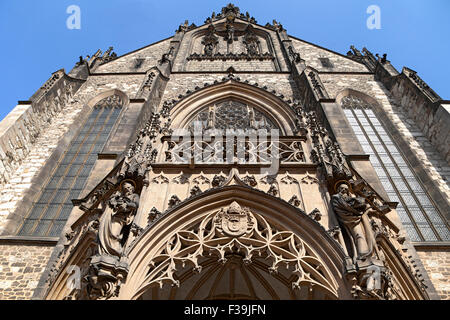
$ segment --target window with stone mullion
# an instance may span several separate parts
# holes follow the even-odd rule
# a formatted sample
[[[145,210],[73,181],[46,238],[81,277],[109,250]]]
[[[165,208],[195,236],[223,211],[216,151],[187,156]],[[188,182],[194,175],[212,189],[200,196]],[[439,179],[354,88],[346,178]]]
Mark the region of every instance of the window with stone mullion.
[[[73,207],[71,200],[79,197],[82,190],[97,158],[97,153],[101,152],[107,140],[109,134],[120,113],[121,109],[117,107],[111,107],[107,106],[101,107],[96,106],[91,113],[61,159],[48,182],[37,199],[18,231],[18,236],[29,236],[52,237],[58,236],[61,232],[65,224]]]
[[[391,200],[399,203],[397,211],[404,226],[413,241],[450,241],[450,234],[448,224],[432,201],[423,187],[403,157],[400,151],[378,120],[370,105],[355,97],[345,97],[342,104],[345,113],[357,137],[365,152],[370,155],[371,162]]]
[[[376,153],[371,141],[366,132],[365,132],[353,109],[345,109],[344,111],[359,141],[363,148],[364,152],[370,155],[371,162],[374,168],[377,173],[382,184],[386,188],[391,201],[399,202],[398,208],[397,213],[398,212],[401,222],[408,231],[410,236],[413,241],[423,241],[423,237],[417,229],[412,221],[412,217],[410,216],[409,211],[404,210],[403,201],[402,197],[398,197],[398,192],[395,188],[391,177],[388,175],[386,167],[382,164],[383,161],[380,155]],[[393,194],[388,192],[388,189],[393,190]]]

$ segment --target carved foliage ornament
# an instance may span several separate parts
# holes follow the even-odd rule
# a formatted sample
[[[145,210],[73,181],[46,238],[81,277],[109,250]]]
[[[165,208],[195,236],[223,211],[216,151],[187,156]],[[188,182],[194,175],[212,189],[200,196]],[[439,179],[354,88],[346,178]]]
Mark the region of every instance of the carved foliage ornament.
[[[140,178],[144,177],[146,172],[150,171],[151,164],[155,162],[158,151],[152,146],[157,136],[161,134],[166,129],[161,126],[160,114],[156,113],[152,113],[149,120],[146,123],[144,127],[139,133],[135,143],[131,144],[127,151],[122,168],[121,169],[120,176],[125,177],[131,177],[136,176]]]
[[[329,271],[311,248],[300,238],[292,232],[275,230],[263,217],[252,212],[247,208],[242,208],[238,203],[234,202],[229,207],[210,214],[190,227],[176,232],[171,237],[151,261],[149,270],[141,288],[167,284],[179,286],[180,284],[175,275],[178,267],[192,266],[194,271],[201,272],[202,268],[199,260],[203,257],[217,257],[218,262],[225,263],[229,254],[240,254],[243,258],[244,263],[249,264],[258,258],[270,262],[269,271],[274,274],[281,268],[288,268],[295,277],[291,284],[294,289],[298,289],[302,286],[317,286],[329,293],[332,297],[337,297],[337,289]]]

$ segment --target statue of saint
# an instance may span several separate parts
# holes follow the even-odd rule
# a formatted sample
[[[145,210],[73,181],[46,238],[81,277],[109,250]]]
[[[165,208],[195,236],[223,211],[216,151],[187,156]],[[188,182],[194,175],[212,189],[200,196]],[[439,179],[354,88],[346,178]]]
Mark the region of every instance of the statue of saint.
[[[206,56],[213,56],[214,51],[214,47],[215,47],[213,43],[211,42],[207,42],[209,43],[206,43],[204,48],[204,52]]]
[[[358,260],[362,260],[371,255],[372,249],[369,243],[367,234],[362,221],[364,215],[369,207],[364,198],[353,196],[349,190],[349,186],[345,183],[340,183],[337,188],[337,193],[332,196],[332,205],[338,219],[343,225],[351,237],[354,245],[355,257]]]
[[[135,215],[139,204],[139,197],[135,192],[135,186],[127,181],[122,184],[121,192],[116,192],[109,201],[109,205],[100,219],[99,232],[99,253],[120,257],[122,253],[125,240],[124,237],[124,228],[132,224]]]
[[[246,44],[247,50],[248,55],[253,56],[254,56],[259,54],[258,50],[258,46],[256,42],[257,41],[251,41]]]
[[[235,39],[235,30],[233,25],[231,24],[227,24],[226,27],[226,35],[225,39],[226,39],[228,43],[232,43]]]

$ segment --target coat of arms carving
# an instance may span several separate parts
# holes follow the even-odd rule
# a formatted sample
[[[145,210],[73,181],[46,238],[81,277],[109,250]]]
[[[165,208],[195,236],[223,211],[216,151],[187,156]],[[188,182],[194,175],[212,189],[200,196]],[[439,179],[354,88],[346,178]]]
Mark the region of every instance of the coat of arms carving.
[[[220,210],[214,218],[214,222],[216,229],[219,233],[234,237],[239,237],[245,234],[248,235],[252,232],[256,224],[255,219],[248,208],[242,208],[237,202],[233,202],[228,208],[224,208]]]

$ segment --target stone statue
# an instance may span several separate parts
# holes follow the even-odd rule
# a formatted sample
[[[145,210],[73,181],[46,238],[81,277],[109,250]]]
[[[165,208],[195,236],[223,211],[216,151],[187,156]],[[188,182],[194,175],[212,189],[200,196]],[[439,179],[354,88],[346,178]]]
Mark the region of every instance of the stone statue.
[[[210,107],[208,115],[207,128],[207,129],[211,129],[214,128],[215,124],[215,114],[214,107]]]
[[[205,44],[204,50],[204,54],[207,56],[213,56],[214,51],[214,47],[215,47],[213,43],[211,42],[209,42]]]
[[[252,108],[249,108],[248,112],[249,116],[249,127],[253,129],[257,129],[256,119],[255,118],[255,114]]]
[[[233,25],[231,24],[227,24],[226,27],[226,35],[225,39],[226,39],[228,43],[232,43],[235,37],[235,30]]]
[[[372,250],[369,244],[370,243],[362,221],[364,215],[369,207],[364,198],[357,197],[350,194],[349,186],[345,183],[342,183],[338,185],[336,194],[332,196],[332,206],[337,215],[338,220],[340,221],[351,237],[354,245],[355,255],[356,260],[362,260],[371,255]]]
[[[121,192],[116,192],[109,201],[109,205],[100,219],[99,234],[99,252],[102,256],[103,254],[120,257],[122,253],[125,240],[124,235],[124,228],[132,224],[135,215],[139,204],[139,197],[135,192],[135,186],[127,181],[122,184]]]
[[[258,50],[258,46],[256,42],[255,41],[251,41],[246,44],[247,50],[248,55],[253,56],[257,55],[259,54]]]
[[[218,43],[218,39],[215,35],[215,29],[213,25],[212,24],[208,27],[207,32],[202,41],[202,43],[204,46],[204,54],[207,56],[213,56],[214,54],[215,49]]]

